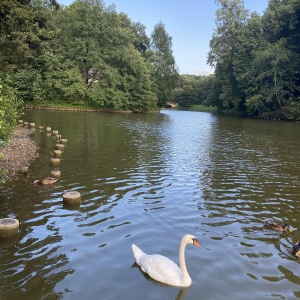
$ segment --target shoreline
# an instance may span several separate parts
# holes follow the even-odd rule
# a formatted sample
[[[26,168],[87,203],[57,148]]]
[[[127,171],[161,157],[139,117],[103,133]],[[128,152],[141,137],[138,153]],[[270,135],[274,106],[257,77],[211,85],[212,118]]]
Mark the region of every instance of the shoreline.
[[[123,113],[127,114],[144,113],[159,113],[161,109],[150,111],[141,112],[137,112],[130,110],[117,110],[103,109],[89,108],[81,107],[61,106],[51,106],[31,105],[26,105],[25,104],[24,109],[33,110],[53,110],[64,111],[83,112],[91,112],[110,113]]]
[[[29,167],[32,162],[39,156],[38,150],[39,148],[35,141],[31,138],[32,132],[29,128],[21,127],[16,127],[9,136],[8,141],[5,145],[0,147],[0,171],[5,171],[0,173],[0,181],[6,181],[15,179],[19,172],[22,167]]]

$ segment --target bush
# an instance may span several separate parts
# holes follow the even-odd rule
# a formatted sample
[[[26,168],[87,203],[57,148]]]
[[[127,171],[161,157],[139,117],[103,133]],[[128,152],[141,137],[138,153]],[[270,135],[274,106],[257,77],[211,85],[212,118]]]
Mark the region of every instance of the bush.
[[[4,140],[10,133],[16,125],[17,123],[17,119],[20,115],[20,113],[19,109],[21,105],[21,101],[17,100],[14,93],[12,89],[10,89],[7,85],[3,84],[1,84],[1,78],[0,80],[0,139]]]

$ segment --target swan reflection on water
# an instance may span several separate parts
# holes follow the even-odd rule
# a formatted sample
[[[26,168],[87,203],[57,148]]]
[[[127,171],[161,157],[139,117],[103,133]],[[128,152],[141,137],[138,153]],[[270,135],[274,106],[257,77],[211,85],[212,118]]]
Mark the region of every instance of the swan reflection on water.
[[[148,281],[154,284],[159,287],[164,288],[170,288],[175,289],[176,287],[168,285],[164,283],[157,281],[153,279],[146,273],[142,271],[139,265],[135,262],[134,263],[132,266],[132,268],[137,268],[147,281]],[[187,286],[189,287],[183,287],[179,288],[179,290],[175,300],[184,300],[186,296],[187,293],[191,287],[192,286]]]

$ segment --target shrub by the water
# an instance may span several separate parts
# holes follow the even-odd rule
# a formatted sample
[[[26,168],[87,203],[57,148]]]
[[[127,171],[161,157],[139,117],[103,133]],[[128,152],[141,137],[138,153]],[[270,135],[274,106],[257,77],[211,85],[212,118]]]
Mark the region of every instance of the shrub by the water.
[[[17,123],[17,118],[19,117],[20,113],[17,108],[21,105],[21,102],[17,100],[15,96],[13,91],[6,85],[1,83],[1,78],[0,80],[0,140],[4,140],[10,133]]]

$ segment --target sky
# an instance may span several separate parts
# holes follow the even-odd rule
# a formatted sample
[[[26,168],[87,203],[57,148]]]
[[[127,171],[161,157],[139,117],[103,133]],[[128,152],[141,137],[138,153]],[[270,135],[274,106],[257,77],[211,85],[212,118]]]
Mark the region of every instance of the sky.
[[[167,33],[172,39],[172,51],[180,74],[206,75],[213,73],[213,69],[206,63],[209,50],[209,43],[215,28],[215,14],[217,7],[214,0],[104,0],[106,7],[115,3],[117,12],[124,12],[134,22],[139,22],[146,26],[146,34],[150,37],[155,25],[161,21],[164,25]],[[256,11],[257,13],[262,14],[268,5],[268,0],[244,0],[244,7],[252,12]],[[57,0],[61,5],[69,5],[74,1],[70,0]]]

